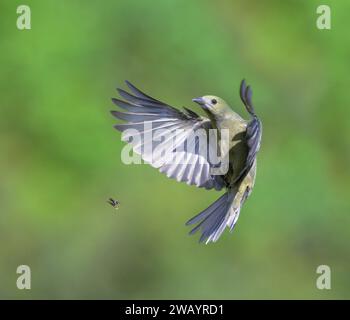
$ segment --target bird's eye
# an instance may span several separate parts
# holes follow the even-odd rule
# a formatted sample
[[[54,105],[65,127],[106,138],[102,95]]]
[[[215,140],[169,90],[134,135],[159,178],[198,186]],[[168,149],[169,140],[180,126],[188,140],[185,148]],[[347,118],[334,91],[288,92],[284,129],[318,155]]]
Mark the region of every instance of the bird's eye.
[[[214,106],[217,102],[217,100],[216,99],[212,99],[211,102]]]

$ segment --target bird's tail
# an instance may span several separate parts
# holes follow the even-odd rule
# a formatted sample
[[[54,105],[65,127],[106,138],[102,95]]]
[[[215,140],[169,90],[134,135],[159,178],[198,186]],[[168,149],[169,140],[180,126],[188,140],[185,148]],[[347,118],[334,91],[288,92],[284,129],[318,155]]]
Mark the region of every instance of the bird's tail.
[[[236,190],[230,189],[206,209],[188,221],[185,225],[190,225],[198,223],[198,225],[189,232],[190,236],[200,230],[202,234],[199,241],[207,243],[217,241],[227,226],[228,226],[232,232],[239,216],[241,206],[244,200]]]

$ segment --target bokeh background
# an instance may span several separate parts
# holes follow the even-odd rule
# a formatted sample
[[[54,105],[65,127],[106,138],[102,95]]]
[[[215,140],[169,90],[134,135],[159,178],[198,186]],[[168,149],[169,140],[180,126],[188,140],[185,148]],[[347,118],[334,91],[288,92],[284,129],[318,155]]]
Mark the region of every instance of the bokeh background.
[[[0,5],[0,297],[7,299],[74,299],[229,299],[256,298],[321,299],[350,298],[350,200],[350,125],[350,86],[349,1],[291,1],[190,1],[186,0],[136,1],[23,1],[5,0]],[[168,179],[147,165],[127,166],[120,161],[122,145],[119,133],[112,128],[115,121],[108,112],[114,108],[109,98],[117,96],[115,88],[128,79],[150,94],[179,107],[184,105],[199,109],[190,99],[199,95],[213,94],[226,98],[237,112],[247,116],[238,97],[238,86],[243,77],[253,86],[256,109],[263,122],[264,131],[255,190],[244,206],[237,226],[232,234],[226,232],[218,243],[206,245],[198,245],[198,237],[189,237],[184,222],[212,203],[221,194],[194,188]],[[332,30],[316,29],[316,7],[321,4],[330,4],[332,12]],[[32,29],[21,31],[16,28],[16,7],[21,4],[28,4],[32,11]],[[16,289],[16,267],[21,264],[30,265],[32,273],[32,290]],[[332,272],[332,290],[316,289],[316,267],[322,264],[330,265]],[[121,207],[117,212],[105,202],[111,196],[121,201]]]

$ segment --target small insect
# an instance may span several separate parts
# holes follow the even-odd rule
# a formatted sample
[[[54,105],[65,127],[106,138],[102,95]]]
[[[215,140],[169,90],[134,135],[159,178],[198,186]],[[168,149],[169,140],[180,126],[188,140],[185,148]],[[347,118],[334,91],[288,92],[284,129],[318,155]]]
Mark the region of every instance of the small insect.
[[[120,202],[117,200],[112,199],[114,198],[108,198],[110,199],[106,202],[108,203],[113,207],[116,209],[119,209]]]

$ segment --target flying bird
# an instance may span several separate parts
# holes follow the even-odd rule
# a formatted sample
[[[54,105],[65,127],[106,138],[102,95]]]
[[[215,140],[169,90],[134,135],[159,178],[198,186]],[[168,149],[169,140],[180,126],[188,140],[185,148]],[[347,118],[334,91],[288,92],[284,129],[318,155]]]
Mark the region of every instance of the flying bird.
[[[200,231],[201,235],[199,241],[207,243],[217,241],[227,226],[232,231],[237,221],[242,206],[252,191],[254,185],[256,173],[256,157],[259,150],[262,132],[262,125],[255,112],[252,102],[252,90],[243,79],[240,86],[240,97],[250,116],[250,120],[245,120],[230,108],[224,100],[216,96],[208,95],[191,100],[200,105],[207,116],[200,116],[195,112],[185,107],[181,110],[177,109],[146,94],[126,80],[130,93],[122,89],[117,89],[123,100],[112,98],[113,103],[127,112],[111,111],[113,116],[127,122],[117,124],[113,127],[126,134],[123,139],[131,144],[134,152],[138,153],[146,162],[171,178],[205,189],[225,190],[224,194],[210,206],[188,221],[185,225],[195,225],[190,234]],[[221,174],[213,173],[218,164],[211,161],[210,157],[203,157],[199,150],[197,141],[192,145],[187,142],[192,131],[201,129],[205,131],[218,130],[217,141],[219,146],[226,150],[220,155],[228,157],[227,171]],[[160,141],[153,142],[149,151],[145,150],[148,143],[147,138],[150,133],[157,135],[157,130],[165,129],[173,133],[177,145],[162,141],[171,150],[183,150],[180,154],[181,161],[167,161],[163,154],[157,151]],[[134,129],[141,133],[142,140],[129,142],[128,129]],[[228,140],[224,140],[220,130],[226,130]],[[213,140],[207,139],[208,148],[213,147]],[[151,125],[151,129],[145,129],[146,124]]]

